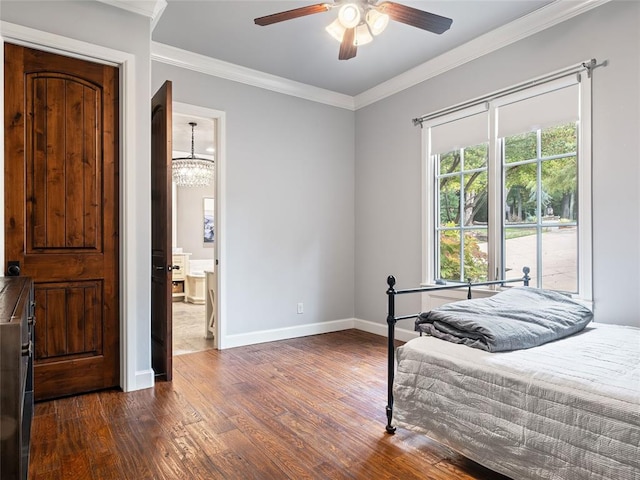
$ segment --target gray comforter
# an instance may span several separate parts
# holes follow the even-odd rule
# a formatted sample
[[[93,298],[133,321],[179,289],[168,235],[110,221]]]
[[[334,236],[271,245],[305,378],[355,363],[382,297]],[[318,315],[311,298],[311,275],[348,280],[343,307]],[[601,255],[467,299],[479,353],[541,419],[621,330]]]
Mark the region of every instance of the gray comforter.
[[[488,298],[468,300],[447,304],[425,313],[420,314],[416,321],[416,330],[420,331],[445,340],[493,352],[523,349],[536,346],[571,335],[582,330],[594,317],[589,309],[565,295],[552,291],[527,287],[515,287]]]

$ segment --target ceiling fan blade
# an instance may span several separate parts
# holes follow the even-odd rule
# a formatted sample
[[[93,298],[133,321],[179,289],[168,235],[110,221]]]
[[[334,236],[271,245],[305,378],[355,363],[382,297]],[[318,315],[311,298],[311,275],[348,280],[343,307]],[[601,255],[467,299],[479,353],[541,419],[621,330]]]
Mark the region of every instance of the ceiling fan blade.
[[[393,2],[387,1],[377,6],[380,12],[388,14],[390,18],[396,21],[438,34],[442,33],[449,29],[452,23],[452,19]]]
[[[350,28],[345,30],[342,42],[341,43],[339,53],[339,60],[347,60],[356,56],[357,50],[357,46],[354,45],[355,33],[355,28]]]
[[[255,24],[262,26],[270,25],[271,24],[293,19],[304,16],[327,11],[331,9],[333,5],[326,3],[320,3],[277,13],[261,17],[254,19]]]

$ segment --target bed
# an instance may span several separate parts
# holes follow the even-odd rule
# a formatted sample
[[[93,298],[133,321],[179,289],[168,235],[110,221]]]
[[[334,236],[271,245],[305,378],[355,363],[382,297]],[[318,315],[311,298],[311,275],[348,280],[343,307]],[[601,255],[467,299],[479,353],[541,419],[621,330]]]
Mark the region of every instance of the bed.
[[[563,479],[640,480],[640,328],[590,323],[564,338],[530,348],[493,352],[425,335],[413,339],[396,349],[394,329],[396,321],[418,317],[416,324],[419,329],[420,315],[395,316],[395,295],[431,291],[435,287],[395,290],[395,279],[389,276],[389,310],[387,320],[389,327],[389,383],[386,431],[392,435],[398,427],[425,434],[488,468],[514,479]],[[471,287],[504,282],[487,282],[467,286],[470,295]]]

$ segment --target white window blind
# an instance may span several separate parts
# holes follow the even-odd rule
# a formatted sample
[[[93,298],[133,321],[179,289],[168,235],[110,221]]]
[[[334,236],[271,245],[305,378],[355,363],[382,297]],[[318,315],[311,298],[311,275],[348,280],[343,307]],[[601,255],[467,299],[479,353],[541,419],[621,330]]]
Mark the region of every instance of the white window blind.
[[[504,137],[533,131],[551,126],[575,122],[579,119],[579,87],[578,83],[543,93],[497,107],[498,123],[497,137]]]
[[[489,132],[488,113],[486,104],[462,112],[458,112],[458,115],[443,117],[439,118],[437,123],[433,122],[429,125],[431,138],[431,154],[442,154],[457,149],[476,145],[487,142],[489,137]]]

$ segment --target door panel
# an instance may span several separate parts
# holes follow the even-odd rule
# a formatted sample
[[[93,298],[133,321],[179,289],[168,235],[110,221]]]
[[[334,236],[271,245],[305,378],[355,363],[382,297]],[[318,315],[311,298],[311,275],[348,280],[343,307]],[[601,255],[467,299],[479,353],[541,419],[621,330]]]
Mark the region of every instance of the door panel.
[[[5,43],[5,257],[7,261],[20,261],[21,274],[34,278],[37,319],[35,333],[35,398],[44,399],[117,386],[119,382],[118,214],[118,72],[117,68],[12,45]]]
[[[156,376],[170,381],[172,377],[172,304],[171,275],[172,251],[171,239],[172,217],[172,191],[171,168],[172,146],[172,84],[167,80],[153,97],[151,117],[152,129],[152,146],[151,177],[152,199],[152,294],[151,317],[152,366]]]

